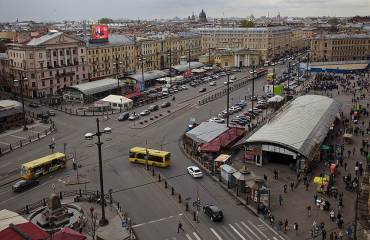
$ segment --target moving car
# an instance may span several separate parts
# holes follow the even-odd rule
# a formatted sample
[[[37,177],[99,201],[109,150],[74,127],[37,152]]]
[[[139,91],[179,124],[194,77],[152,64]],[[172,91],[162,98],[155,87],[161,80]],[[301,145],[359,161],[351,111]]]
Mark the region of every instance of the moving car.
[[[47,113],[49,116],[55,116],[56,115],[54,110],[48,110]]]
[[[209,217],[211,221],[222,221],[223,219],[223,213],[217,206],[213,205],[207,205],[203,207],[203,212]]]
[[[124,112],[120,114],[117,119],[119,121],[123,121],[127,120],[130,116],[131,115],[127,112]]]
[[[139,114],[142,116],[146,116],[150,114],[150,111],[147,109],[143,111]]]
[[[187,170],[190,175],[194,178],[199,178],[203,177],[203,174],[199,168],[200,167],[194,166],[190,166],[186,168],[188,169]]]
[[[37,180],[21,180],[17,182],[12,186],[13,193],[14,192],[21,192],[33,187],[39,184],[39,181]]]
[[[234,82],[234,81],[230,79],[229,82],[229,84],[233,84]],[[226,82],[225,80],[224,85],[227,85],[227,81]]]
[[[152,112],[153,112],[158,110],[159,108],[159,106],[157,105],[152,105],[147,109]]]
[[[200,92],[206,92],[206,88],[202,87],[204,88],[200,88],[199,91]]]
[[[164,108],[168,107],[172,104],[169,102],[165,102],[161,104],[161,107]]]
[[[139,119],[139,115],[135,113],[134,113],[130,115],[128,119],[129,121],[133,121]]]
[[[216,84],[217,83],[213,81],[208,84],[211,86],[215,86]]]
[[[40,106],[36,103],[31,102],[30,104],[29,102],[29,107],[36,108],[37,108]]]

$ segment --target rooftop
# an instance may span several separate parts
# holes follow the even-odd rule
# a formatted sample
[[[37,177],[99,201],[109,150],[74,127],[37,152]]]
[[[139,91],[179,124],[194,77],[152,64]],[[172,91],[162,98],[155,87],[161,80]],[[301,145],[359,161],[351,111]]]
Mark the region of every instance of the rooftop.
[[[89,42],[90,36],[88,36],[83,39],[86,43],[87,47],[91,47],[92,48],[96,47],[113,46],[119,46],[123,45],[132,44],[134,43],[134,40],[131,38],[125,35],[121,34],[109,34],[108,40],[109,40],[108,42],[96,43],[91,43]]]
[[[29,46],[37,46],[42,44],[58,36],[63,35],[63,32],[50,32],[38,38],[34,38],[25,45]]]
[[[98,80],[90,82],[80,84],[71,86],[66,88],[65,91],[72,90],[76,90],[81,92],[86,95],[91,95],[115,89],[118,87],[117,80],[118,79],[110,78],[105,78],[107,79]],[[120,83],[123,85],[123,83],[120,79]]]
[[[229,129],[225,124],[221,124],[213,122],[202,122],[200,125],[187,132],[186,135],[191,138],[195,141],[203,143],[207,143],[210,142]]]
[[[369,39],[370,37],[370,33],[368,34],[333,34],[319,35],[314,37],[313,39]]]
[[[144,81],[148,81],[157,79],[163,77],[167,76],[167,73],[163,71],[158,70],[154,70],[152,71],[144,72]],[[137,80],[135,81],[142,82],[143,77],[142,74],[142,73],[137,73],[135,74],[131,75],[128,77]]]
[[[172,66],[172,69],[174,69],[178,71],[179,72],[183,72],[189,69],[189,63],[185,64],[183,64]],[[201,68],[199,67],[205,66],[202,63],[198,62],[190,62],[190,69]]]

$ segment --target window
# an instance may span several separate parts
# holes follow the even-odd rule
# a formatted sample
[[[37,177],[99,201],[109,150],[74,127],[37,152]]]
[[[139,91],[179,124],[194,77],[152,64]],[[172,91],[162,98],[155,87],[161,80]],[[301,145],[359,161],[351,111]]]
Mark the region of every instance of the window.
[[[50,78],[51,77],[53,76],[52,71],[49,72],[49,73]]]
[[[55,51],[53,51],[53,56],[56,57],[57,56],[57,52]]]
[[[34,79],[35,78],[35,74],[33,73],[31,73],[31,79]]]
[[[140,159],[145,159],[144,154],[140,153],[139,153],[135,156]]]
[[[42,78],[44,78],[44,72],[42,72],[41,75]]]
[[[76,54],[76,50],[74,48],[73,50],[73,54]]]
[[[63,56],[63,51],[61,49],[59,53],[60,53],[60,56]]]
[[[53,83],[53,80],[51,78],[50,80],[50,84],[52,87]]]
[[[83,79],[85,79],[85,74],[83,74]]]
[[[39,58],[42,58],[43,56],[43,54],[41,53],[39,53]]]
[[[76,75],[76,79],[79,80],[79,75]]]
[[[66,50],[66,55],[70,55],[70,51],[68,50]]]
[[[34,54],[32,53],[30,53],[29,58],[32,59],[34,58]]]
[[[82,55],[83,51],[84,52],[82,48],[80,51]]]
[[[36,87],[36,86],[35,82],[32,82],[32,87]]]
[[[45,87],[45,81],[42,81],[42,86]]]

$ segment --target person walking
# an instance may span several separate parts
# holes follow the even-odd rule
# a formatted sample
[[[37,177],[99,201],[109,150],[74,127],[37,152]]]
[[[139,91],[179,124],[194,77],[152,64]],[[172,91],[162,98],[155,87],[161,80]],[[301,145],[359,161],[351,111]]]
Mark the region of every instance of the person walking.
[[[335,213],[333,209],[332,209],[329,214],[330,214],[330,218],[333,223],[335,220]]]
[[[279,205],[282,206],[283,198],[281,194],[279,194]]]
[[[311,216],[311,206],[309,205],[305,208],[307,208],[307,212],[309,217]]]
[[[284,226],[284,233],[288,233],[287,232],[289,229],[289,224],[287,219],[285,219]]]
[[[347,165],[348,167],[347,162],[345,162],[344,165],[344,169],[346,172],[347,169]]]
[[[284,187],[284,193],[287,193],[287,184],[284,184],[283,189]]]
[[[348,239],[352,239],[352,234],[353,232],[352,227],[353,226],[349,225],[346,232],[347,234]]]
[[[322,234],[322,240],[326,240],[326,230],[323,228],[321,232]]]
[[[297,222],[296,221],[293,225],[293,227],[296,233],[297,236],[298,233],[298,229],[299,227]]]
[[[180,231],[181,229],[183,233],[184,231],[184,229],[183,229],[181,221],[179,221],[178,226],[177,233],[181,232]]]
[[[295,183],[293,182],[290,183],[291,190],[293,193]]]
[[[314,197],[314,205],[318,204],[317,203],[318,196],[315,194]]]

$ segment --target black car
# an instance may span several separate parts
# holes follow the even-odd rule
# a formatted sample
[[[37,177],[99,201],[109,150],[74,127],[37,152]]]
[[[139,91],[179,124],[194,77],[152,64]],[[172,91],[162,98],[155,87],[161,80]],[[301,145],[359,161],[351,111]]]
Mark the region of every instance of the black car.
[[[213,205],[207,205],[203,207],[203,212],[210,217],[210,220],[213,221],[222,221],[223,219],[223,213],[217,206]]]
[[[152,105],[147,109],[152,112],[153,112],[158,110],[159,108],[159,106],[157,105]]]
[[[30,103],[29,102],[29,107],[36,108],[37,108],[40,106],[36,103],[32,103],[34,102]]]
[[[39,181],[37,180],[21,180],[17,182],[12,186],[12,190],[15,192],[21,192],[28,189],[33,187],[39,184]]]
[[[164,108],[168,107],[172,104],[169,102],[165,102],[161,104],[161,107]]]
[[[120,114],[117,119],[119,121],[124,121],[128,119],[130,115],[128,112],[124,112]]]

